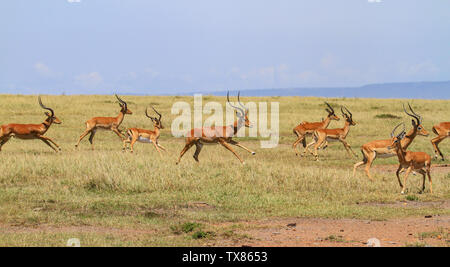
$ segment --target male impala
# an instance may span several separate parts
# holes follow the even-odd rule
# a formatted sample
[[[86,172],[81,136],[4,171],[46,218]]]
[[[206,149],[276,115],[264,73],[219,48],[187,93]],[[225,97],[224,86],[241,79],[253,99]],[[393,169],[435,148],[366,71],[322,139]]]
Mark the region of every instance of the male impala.
[[[404,129],[405,127],[403,123],[403,129],[401,133],[396,136],[394,135],[396,128],[395,128],[391,135],[392,139],[390,147],[394,148],[397,154],[399,161],[399,166],[396,172],[396,174],[399,184],[402,189],[401,194],[404,194],[406,191],[406,182],[409,175],[412,171],[419,173],[423,175],[422,193],[425,188],[425,180],[427,174],[430,185],[430,193],[432,193],[432,179],[430,174],[431,168],[431,156],[424,152],[415,152],[407,151],[402,147],[401,140],[405,137],[406,133]],[[406,170],[404,178],[403,185],[402,184],[399,175],[400,171],[404,169]]]
[[[435,156],[436,160],[438,157],[438,153],[441,157],[443,162],[445,159],[443,153],[439,150],[438,144],[445,139],[450,136],[450,122],[443,122],[433,127],[433,132],[438,135],[438,136],[431,141],[435,151]]]
[[[394,148],[389,148],[392,141],[392,139],[387,139],[385,140],[379,140],[373,141],[363,145],[361,148],[361,151],[363,155],[363,160],[355,164],[353,174],[355,177],[357,168],[363,165],[366,165],[365,170],[366,173],[369,178],[372,179],[370,169],[374,161],[377,157],[384,158],[388,158],[396,156],[397,154]],[[404,105],[403,106],[404,111],[408,116],[412,117],[412,128],[401,141],[402,148],[405,150],[409,147],[417,135],[424,136],[428,136],[429,134],[424,128],[422,124],[422,119],[420,115],[416,114],[410,105],[408,104],[411,114],[407,111]]]
[[[41,107],[51,112],[45,112],[46,118],[43,123],[39,124],[8,124],[0,126],[0,152],[2,147],[11,137],[15,137],[21,139],[39,139],[49,146],[57,152],[57,148],[60,150],[62,149],[50,138],[43,135],[48,131],[48,130],[53,123],[60,124],[61,122],[55,115],[53,109],[47,107],[42,104],[41,98],[39,95],[38,100]],[[54,148],[50,143],[55,144],[56,148]]]
[[[237,119],[233,125],[227,126],[204,127],[199,129],[192,129],[185,139],[186,143],[178,158],[177,164],[179,163],[183,155],[194,145],[196,146],[196,150],[193,156],[196,161],[199,163],[198,156],[204,144],[220,144],[234,154],[240,161],[243,165],[245,163],[238,154],[234,150],[231,145],[234,145],[242,148],[254,155],[255,153],[238,142],[231,139],[237,134],[237,133],[242,126],[251,127],[248,117],[248,110],[240,101],[238,92],[238,102],[242,108],[232,105],[229,100],[229,93],[227,93],[227,101],[236,111]]]
[[[351,156],[350,151],[356,156],[351,147],[345,140],[349,132],[350,126],[354,126],[357,124],[353,120],[351,112],[345,107],[346,112],[345,113],[342,107],[341,108],[342,115],[346,119],[345,124],[343,128],[335,129],[319,129],[313,132],[313,136],[315,141],[314,146],[314,150],[313,154],[318,162],[318,148],[323,145],[323,148],[326,148],[328,144],[328,141],[340,141],[344,146],[350,156]],[[313,144],[311,144],[306,147],[309,151],[309,146]]]
[[[161,156],[160,147],[163,151],[167,150],[157,142],[160,135],[160,129],[164,129],[163,124],[162,126],[161,119],[162,115],[159,113],[152,107],[152,108],[159,117],[159,118],[149,116],[146,108],[145,115],[150,118],[153,123],[154,127],[154,131],[143,129],[135,128],[131,128],[127,130],[128,138],[123,141],[123,150],[126,151],[128,142],[130,144],[130,150],[133,154],[133,147],[136,141],[144,143],[152,143]]]
[[[324,103],[329,107],[325,109],[328,113],[328,117],[320,122],[303,122],[293,129],[294,134],[297,136],[297,140],[293,143],[293,148],[296,154],[297,155],[298,155],[297,150],[296,148],[299,143],[302,142],[304,149],[303,155],[305,155],[307,151],[306,146],[307,148],[306,141],[306,136],[312,135],[313,134],[315,130],[322,129],[326,129],[329,125],[332,119],[333,120],[339,121],[340,119],[335,113],[334,109],[326,102]]]
[[[124,118],[125,114],[132,114],[132,111],[127,108],[127,103],[115,94],[115,95],[119,102],[121,109],[117,117],[96,117],[92,118],[86,122],[86,129],[80,137],[75,147],[79,147],[78,146],[80,142],[86,135],[90,133],[89,142],[91,143],[92,149],[94,149],[93,140],[95,134],[98,129],[106,130],[110,130],[117,134],[122,141],[124,140],[122,133],[120,132],[118,128],[122,122]]]

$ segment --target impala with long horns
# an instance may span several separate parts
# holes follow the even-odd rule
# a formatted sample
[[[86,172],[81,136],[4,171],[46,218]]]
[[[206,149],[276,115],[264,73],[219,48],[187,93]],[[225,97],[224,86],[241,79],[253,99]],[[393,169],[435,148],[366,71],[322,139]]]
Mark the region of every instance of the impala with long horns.
[[[92,149],[94,149],[93,140],[95,134],[98,129],[105,130],[110,130],[117,134],[122,141],[126,138],[121,133],[118,128],[122,122],[124,118],[125,114],[132,114],[132,111],[127,108],[127,103],[120,98],[120,97],[115,94],[116,97],[119,102],[121,109],[117,117],[96,117],[92,118],[85,122],[86,126],[86,129],[80,137],[75,147],[79,147],[78,146],[80,142],[86,135],[90,133],[89,142],[91,143]]]
[[[450,136],[450,122],[443,122],[433,127],[433,132],[438,135],[436,138],[432,139],[432,141],[431,142],[435,151],[435,156],[436,160],[438,157],[438,153],[441,157],[443,162],[445,160],[444,156],[440,149],[439,150],[438,144],[448,137]]]
[[[127,144],[130,144],[130,150],[133,154],[133,147],[136,142],[148,143],[152,143],[161,156],[160,147],[163,151],[167,150],[157,142],[160,135],[160,130],[164,128],[161,121],[162,115],[151,106],[154,111],[159,117],[153,117],[149,116],[146,108],[145,115],[150,118],[153,123],[154,129],[153,131],[144,129],[136,128],[128,128],[127,133],[128,138],[123,141],[123,149],[125,152],[127,148]]]
[[[329,107],[325,109],[328,113],[327,118],[326,118],[320,122],[303,122],[293,129],[294,134],[297,136],[297,140],[293,144],[293,148],[297,156],[298,155],[297,150],[297,145],[302,142],[304,149],[303,155],[305,155],[307,151],[306,146],[307,148],[306,141],[306,136],[311,136],[315,130],[328,128],[329,124],[333,120],[339,121],[340,119],[335,113],[334,109],[326,102],[324,103]]]
[[[220,126],[206,127],[194,129],[191,130],[185,139],[186,143],[178,158],[177,164],[179,163],[182,157],[194,144],[196,148],[193,158],[199,163],[198,157],[204,144],[220,144],[235,155],[243,165],[245,163],[237,153],[236,153],[231,145],[240,147],[255,156],[255,153],[238,142],[232,139],[242,127],[252,127],[248,117],[248,110],[240,101],[240,93],[238,93],[238,102],[241,107],[232,105],[229,99],[229,91],[227,94],[227,103],[236,110],[237,119],[232,125],[226,126]]]
[[[416,172],[422,174],[423,178],[422,191],[423,192],[425,188],[425,181],[427,174],[430,186],[430,193],[432,193],[432,180],[430,172],[431,172],[431,156],[424,152],[415,152],[407,151],[402,147],[401,140],[405,138],[406,135],[404,122],[395,128],[391,134],[392,138],[390,147],[392,147],[396,151],[399,161],[399,166],[396,172],[396,174],[399,184],[402,189],[401,193],[404,194],[406,191],[406,182],[408,177],[411,172]],[[398,127],[403,124],[403,129],[400,134],[395,136],[395,132]],[[402,170],[406,170],[403,182],[402,184],[399,174]]]
[[[341,107],[342,114],[345,119],[345,124],[343,128],[335,129],[319,129],[314,131],[313,135],[315,142],[307,146],[308,151],[310,145],[314,144],[314,152],[312,153],[318,162],[318,150],[321,146],[324,150],[328,146],[328,142],[338,141],[342,143],[350,156],[351,156],[350,151],[356,156],[351,147],[345,140],[349,132],[350,126],[354,126],[357,124],[353,120],[351,112],[345,107],[343,108]]]
[[[353,176],[355,176],[357,168],[363,165],[366,165],[365,172],[370,179],[372,179],[370,169],[372,165],[376,158],[388,158],[393,157],[397,155],[395,148],[390,148],[390,145],[393,139],[388,139],[384,140],[378,140],[370,142],[365,144],[361,147],[361,151],[363,155],[363,160],[359,162],[354,165]],[[405,136],[401,141],[402,148],[405,150],[409,147],[417,135],[424,136],[428,136],[429,134],[425,129],[422,124],[422,117],[414,112],[410,104],[408,104],[411,114],[407,110],[403,104],[403,109],[406,114],[412,118],[412,128]]]
[[[55,115],[53,109],[47,107],[42,104],[41,98],[39,95],[38,99],[39,105],[50,112],[43,112],[47,117],[43,123],[37,124],[6,124],[0,126],[0,152],[3,145],[8,142],[11,137],[22,139],[39,139],[47,145],[57,152],[62,149],[50,138],[43,135],[48,131],[48,130],[53,123],[58,124],[62,122]],[[51,145],[52,143],[56,148]]]

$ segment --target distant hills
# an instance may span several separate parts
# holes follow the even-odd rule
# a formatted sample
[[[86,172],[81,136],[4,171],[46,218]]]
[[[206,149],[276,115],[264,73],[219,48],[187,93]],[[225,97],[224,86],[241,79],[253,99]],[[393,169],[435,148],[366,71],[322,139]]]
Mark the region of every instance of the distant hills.
[[[327,97],[372,98],[404,98],[427,99],[450,99],[450,81],[443,81],[441,82],[416,82],[394,83],[371,84],[358,87],[346,87],[302,88],[261,89],[255,89],[241,90],[241,94],[247,96],[308,96]],[[226,95],[227,91],[202,91],[197,93],[220,96]],[[189,95],[195,94],[193,92],[186,94]]]

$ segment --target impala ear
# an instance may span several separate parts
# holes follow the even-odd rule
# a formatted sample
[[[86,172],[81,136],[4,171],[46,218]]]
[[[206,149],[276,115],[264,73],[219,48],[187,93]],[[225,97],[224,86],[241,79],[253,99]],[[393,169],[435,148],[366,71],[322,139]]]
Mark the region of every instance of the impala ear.
[[[51,114],[48,112],[44,112],[45,115],[49,117],[51,117]]]
[[[416,127],[417,125],[415,120],[412,120],[412,123],[413,127]]]

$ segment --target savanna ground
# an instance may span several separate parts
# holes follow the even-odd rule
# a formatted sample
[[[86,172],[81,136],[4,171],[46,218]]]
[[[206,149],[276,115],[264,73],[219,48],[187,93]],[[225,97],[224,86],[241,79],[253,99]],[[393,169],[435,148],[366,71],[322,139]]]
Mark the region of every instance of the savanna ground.
[[[163,114],[163,126],[160,143],[168,149],[161,159],[152,144],[136,143],[134,154],[122,152],[122,143],[113,132],[97,132],[94,142],[96,150],[91,152],[87,136],[76,150],[74,145],[85,128],[84,122],[92,116],[117,116],[119,108],[113,95],[101,96],[43,96],[44,104],[53,108],[63,124],[52,126],[46,135],[54,139],[62,148],[62,153],[56,153],[39,140],[28,141],[13,139],[3,146],[0,156],[0,246],[65,246],[68,238],[79,238],[82,246],[258,246],[360,246],[371,237],[378,237],[385,246],[448,246],[450,222],[450,176],[448,162],[433,161],[433,194],[429,193],[428,182],[425,193],[419,194],[421,177],[411,175],[408,181],[408,193],[402,196],[395,174],[397,158],[377,159],[372,170],[375,179],[371,182],[360,168],[356,177],[352,177],[352,165],[361,159],[360,146],[368,141],[388,138],[393,127],[403,120],[410,130],[411,120],[402,112],[402,100],[284,97],[257,98],[243,97],[241,101],[275,101],[280,103],[280,145],[272,149],[261,149],[259,140],[252,138],[241,138],[243,143],[256,151],[255,157],[241,149],[235,148],[247,163],[243,166],[231,153],[220,146],[205,146],[200,156],[200,164],[193,160],[194,149],[189,150],[178,166],[174,164],[184,144],[183,138],[172,138],[170,131],[171,122],[177,115],[171,115],[172,104],[177,101],[193,102],[193,97],[123,96],[134,114],[126,116],[121,129],[129,127],[153,128],[150,121],[144,114],[145,107],[151,104]],[[352,112],[357,125],[351,129],[347,139],[359,158],[349,157],[340,143],[333,143],[326,151],[320,151],[321,161],[315,163],[312,156],[302,158],[295,155],[291,147],[295,139],[292,130],[300,121],[317,121],[326,116],[323,101],[328,101],[338,111],[340,105],[346,105]],[[0,123],[41,123],[45,118],[35,96],[2,95],[0,99]],[[417,137],[410,149],[434,154],[430,141],[434,135],[431,131],[432,125],[448,120],[450,101],[410,100],[414,109],[423,116],[424,126],[431,133],[429,137]],[[205,96],[202,102],[215,101],[225,104],[225,97]],[[450,143],[448,139],[439,145],[444,153],[450,156]],[[342,127],[343,120],[331,123],[330,128]]]

